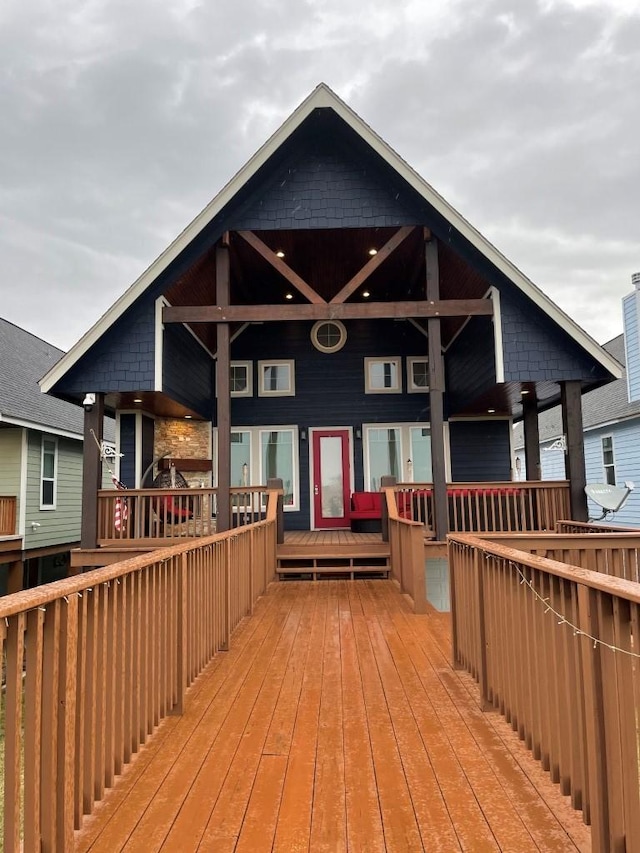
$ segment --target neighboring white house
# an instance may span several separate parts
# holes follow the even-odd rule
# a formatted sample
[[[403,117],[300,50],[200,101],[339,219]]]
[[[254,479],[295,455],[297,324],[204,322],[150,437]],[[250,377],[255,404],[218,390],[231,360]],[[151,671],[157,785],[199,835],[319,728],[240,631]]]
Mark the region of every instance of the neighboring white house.
[[[80,537],[83,425],[82,407],[42,394],[37,381],[65,354],[61,350],[0,317],[0,593],[53,580],[67,575],[70,548],[78,544]],[[106,438],[113,439],[113,426],[111,420],[106,427]]]
[[[623,299],[623,322],[624,332],[602,346],[625,367],[622,378],[587,393],[582,397],[586,472],[587,483],[607,483],[623,486],[626,481],[633,481],[637,487],[613,520],[617,524],[640,527],[640,272],[632,276],[634,291]],[[565,472],[562,427],[560,407],[556,407],[539,415],[541,476],[543,480],[565,479]],[[522,422],[514,427],[513,443],[516,465],[522,479],[526,477]],[[595,517],[599,512],[598,507],[590,501],[589,508],[590,516]]]

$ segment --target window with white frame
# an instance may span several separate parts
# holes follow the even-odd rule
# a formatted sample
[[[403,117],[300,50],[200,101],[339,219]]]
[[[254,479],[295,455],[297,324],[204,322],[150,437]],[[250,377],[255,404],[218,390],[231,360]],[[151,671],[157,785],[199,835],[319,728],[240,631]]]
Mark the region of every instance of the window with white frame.
[[[608,484],[615,485],[616,481],[613,440],[612,436],[606,436],[602,438],[602,454],[605,482]]]
[[[428,358],[424,357],[409,357],[407,360],[407,392],[414,393],[425,392],[429,390],[429,365]]]
[[[432,482],[432,467],[431,444],[430,429],[427,427],[418,427],[410,427],[411,457],[411,466],[412,482],[421,483],[428,483]]]
[[[279,360],[277,361],[258,361],[259,385],[259,396],[295,396],[294,360]]]
[[[252,361],[240,361],[238,362],[231,362],[230,367],[230,393],[232,397],[244,397],[253,395],[252,369]]]
[[[40,510],[51,510],[56,508],[57,477],[58,457],[58,445],[57,438],[42,436],[41,453],[41,472],[40,505]]]
[[[366,489],[372,491],[379,491],[382,476],[394,476],[399,481],[403,480],[402,471],[402,452],[401,431],[400,427],[367,427],[365,431],[366,474],[367,482]]]
[[[230,458],[230,485],[233,487],[245,487],[251,485],[251,464],[252,460],[251,447],[251,433],[248,431],[231,431]]]
[[[390,393],[401,393],[402,389],[401,384],[401,361],[400,357],[377,358],[378,357],[367,357],[364,359],[365,367],[365,392],[369,394]]]
[[[285,429],[260,430],[260,457],[261,461],[260,482],[266,484],[269,479],[278,478],[282,480],[284,492],[284,507],[296,508],[298,504],[298,496],[297,447],[297,431],[292,428]]]

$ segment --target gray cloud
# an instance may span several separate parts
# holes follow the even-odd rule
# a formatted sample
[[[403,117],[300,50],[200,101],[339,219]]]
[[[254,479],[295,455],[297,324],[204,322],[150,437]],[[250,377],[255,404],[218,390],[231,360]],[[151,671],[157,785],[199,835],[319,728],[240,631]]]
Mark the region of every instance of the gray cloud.
[[[430,4],[409,0],[396,4],[374,0],[366,9],[352,0],[240,1],[225,7],[193,0],[60,2],[54,5],[37,0],[21,5],[15,0],[0,12],[0,109],[4,118],[0,144],[0,314],[68,348],[148,265],[242,165],[321,79],[333,87],[354,109],[501,250],[596,338],[603,341],[620,331],[620,296],[630,290],[630,274],[640,267],[637,203],[640,171],[636,152],[640,118],[636,81],[640,76],[640,10],[634,2],[583,3],[450,0]]]

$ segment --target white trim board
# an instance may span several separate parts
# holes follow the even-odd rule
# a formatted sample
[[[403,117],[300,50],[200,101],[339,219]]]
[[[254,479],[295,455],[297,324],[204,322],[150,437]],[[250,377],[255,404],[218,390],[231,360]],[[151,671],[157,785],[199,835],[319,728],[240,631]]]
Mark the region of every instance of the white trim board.
[[[620,365],[504,256],[416,172],[343,101],[325,83],[320,83],[313,91],[215,197],[98,321],[40,381],[41,389],[47,393],[149,287],[247,183],[314,110],[320,108],[330,108],[446,220],[502,273],[572,337],[598,362],[617,378],[621,377]]]

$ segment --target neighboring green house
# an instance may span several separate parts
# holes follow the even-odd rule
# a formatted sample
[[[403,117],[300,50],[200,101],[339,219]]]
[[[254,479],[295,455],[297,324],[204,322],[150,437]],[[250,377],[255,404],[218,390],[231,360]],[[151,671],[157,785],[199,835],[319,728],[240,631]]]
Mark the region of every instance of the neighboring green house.
[[[81,407],[41,393],[37,381],[65,354],[60,350],[0,317],[0,594],[64,577],[68,570],[70,548],[76,546],[80,539],[83,427],[83,411]],[[106,439],[111,437],[112,426],[107,425]]]

